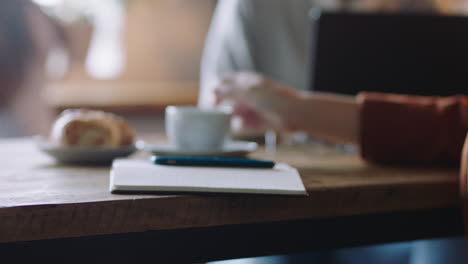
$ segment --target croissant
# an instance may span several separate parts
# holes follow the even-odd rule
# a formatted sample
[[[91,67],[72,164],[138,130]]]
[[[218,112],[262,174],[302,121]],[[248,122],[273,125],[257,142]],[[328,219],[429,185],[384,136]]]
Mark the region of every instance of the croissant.
[[[62,112],[56,120],[53,125],[51,133],[51,141],[59,145],[66,146],[91,147],[118,147],[133,144],[135,140],[135,132],[125,119],[116,115],[107,112],[84,109],[69,109]]]

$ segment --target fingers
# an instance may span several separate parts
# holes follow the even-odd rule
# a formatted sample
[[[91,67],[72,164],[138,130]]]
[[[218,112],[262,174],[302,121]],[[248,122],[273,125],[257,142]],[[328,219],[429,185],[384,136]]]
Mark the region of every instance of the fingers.
[[[214,91],[215,97],[215,104],[218,105],[224,100],[229,98],[230,90],[232,90],[232,88],[231,87],[227,87],[227,85],[223,84],[219,84],[219,85],[215,87]]]
[[[235,82],[233,76],[229,75],[227,75],[219,80],[215,85],[214,89],[215,101],[215,105],[219,105],[223,100],[227,100],[232,99],[233,95],[233,94],[236,90]]]
[[[238,104],[234,109],[234,115],[239,116],[242,120],[242,124],[247,128],[256,130],[260,129],[271,129],[280,132],[286,129],[281,119],[276,115],[272,113],[263,111],[261,109],[257,109],[253,107],[246,104]]]
[[[242,120],[244,125],[250,128],[257,128],[265,126],[265,121],[259,113],[247,105],[242,105],[242,104],[236,106],[234,112],[235,115],[240,116]]]
[[[226,75],[217,83],[214,89],[215,100],[215,104],[219,105],[227,101],[234,109],[234,114],[241,117],[245,126],[252,128],[263,126],[272,127],[277,130],[282,127],[282,121],[278,114],[278,109],[280,109],[284,98],[291,97],[292,89],[286,86],[281,85],[257,73],[241,72],[234,74]]]
[[[219,95],[215,89],[215,102],[214,102],[216,106],[222,103],[224,99],[224,98],[220,93]]]
[[[237,73],[226,75],[221,78],[215,86],[214,92],[216,99],[216,103],[218,104],[225,99],[235,101],[239,101],[243,102],[249,99],[253,92],[264,86],[263,83],[265,78],[261,75],[256,73],[246,72]]]

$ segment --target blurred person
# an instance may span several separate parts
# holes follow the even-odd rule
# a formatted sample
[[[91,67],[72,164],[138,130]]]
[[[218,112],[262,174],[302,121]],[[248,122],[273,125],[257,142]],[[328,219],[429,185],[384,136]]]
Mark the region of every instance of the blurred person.
[[[1,0],[0,5],[0,125],[0,137],[15,137],[36,132],[32,127],[43,125],[45,119],[43,109],[39,102],[39,89],[44,81],[42,73],[42,68],[53,33],[52,26],[48,19],[37,6],[27,0]]]
[[[466,217],[468,213],[468,128],[468,94],[448,97],[420,96],[362,92],[356,96],[322,93],[298,90],[259,74],[248,72],[241,72],[226,77],[215,89],[216,104],[228,99],[233,105],[236,113],[248,121],[253,114],[268,126],[284,131],[303,131],[314,136],[336,142],[359,145],[361,157],[368,162],[393,165],[459,166],[461,161],[460,184]],[[392,263],[431,264],[456,263],[468,263],[468,246],[463,238],[420,241],[413,244],[407,243],[407,248],[399,246],[400,251],[395,251],[390,244],[389,249],[397,254],[386,254],[385,249],[380,249],[383,259]],[[371,247],[362,252],[356,248],[354,258],[365,259],[367,254],[375,254]],[[389,260],[399,255],[407,253],[408,259],[404,262],[393,262]],[[338,251],[334,259],[340,259],[343,255]],[[254,122],[246,122],[246,126],[256,126]],[[348,263],[345,258],[342,262],[330,262],[333,263]],[[462,156],[462,149],[465,141],[465,148]],[[464,224],[468,224],[467,217]]]
[[[9,0],[0,2],[0,98],[0,136],[13,136],[19,133],[18,123],[12,119],[11,108],[13,99],[22,83],[22,79],[26,74],[27,69],[31,60],[34,55],[34,47],[32,43],[32,38],[28,22],[24,19],[26,16],[26,1],[20,1]]]
[[[199,107],[213,107],[223,99],[234,104],[237,118],[234,129],[236,134],[243,131],[261,133],[270,127],[278,131],[306,131],[315,136],[342,143],[359,143],[359,114],[355,111],[358,105],[355,98],[332,95],[311,96],[318,102],[312,106],[299,109],[298,101],[291,100],[307,89],[307,37],[309,22],[307,14],[310,8],[317,7],[332,10],[343,8],[365,11],[397,12],[401,11],[434,12],[449,12],[455,1],[439,0],[416,0],[384,1],[370,0],[340,1],[298,0],[292,1],[270,0],[220,0],[216,9],[207,39],[202,61],[201,80],[201,89],[199,100]],[[441,246],[427,241],[423,241],[415,246],[410,243],[402,243],[393,247],[389,246],[371,247],[359,250],[351,250],[346,253],[333,252],[335,261],[325,263],[364,263],[372,254],[375,263],[420,263],[431,258],[427,257],[423,260],[421,252],[432,247],[431,253],[441,253],[431,259],[436,262],[442,256],[451,252],[437,250]],[[340,115],[318,115],[326,110],[333,112],[337,103],[344,111],[339,111]],[[445,248],[462,243],[460,239],[455,239],[450,242],[441,241]],[[316,118],[314,122],[301,116],[310,114]],[[315,255],[311,255],[311,259],[320,259]],[[215,89],[218,93],[218,102],[215,95]],[[263,86],[267,87],[268,92],[264,92]],[[278,111],[288,115],[278,115]],[[417,249],[411,251],[412,246]],[[242,94],[247,96],[237,97]]]
[[[206,41],[201,66],[201,89],[198,103],[200,107],[211,108],[214,104],[214,95],[213,90],[217,82],[223,75],[239,71],[250,71],[259,72],[283,83],[300,90],[308,90],[307,78],[308,48],[307,41],[309,29],[309,22],[308,13],[311,8],[318,7],[327,10],[338,10],[343,9],[378,12],[395,12],[400,11],[435,12],[439,9],[435,0],[397,0],[393,1],[377,0],[296,0],[292,1],[272,0],[220,0],[217,5]],[[246,129],[242,126],[242,120],[237,119],[234,125],[235,132],[241,132]],[[263,125],[259,125],[255,128],[250,128],[248,132],[262,132],[266,129]]]
[[[362,92],[355,96],[298,90],[260,74],[249,72],[240,72],[225,77],[215,89],[217,103],[227,100],[231,101],[237,113],[248,120],[252,112],[269,126],[282,131],[304,131],[312,135],[340,143],[360,144],[362,158],[372,163],[394,164],[459,166],[463,146],[468,130],[468,88],[466,95],[457,95],[449,97],[427,96],[417,96],[371,92]],[[255,123],[245,123],[250,126],[255,126]]]

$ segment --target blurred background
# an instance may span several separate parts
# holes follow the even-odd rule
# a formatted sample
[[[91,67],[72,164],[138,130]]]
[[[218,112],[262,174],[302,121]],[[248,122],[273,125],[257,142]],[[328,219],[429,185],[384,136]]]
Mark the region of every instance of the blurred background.
[[[30,21],[31,30],[38,40],[41,54],[35,58],[36,66],[33,72],[33,80],[29,81],[11,107],[15,121],[14,127],[19,127],[23,134],[47,133],[51,122],[58,111],[66,108],[83,107],[107,110],[121,113],[137,120],[141,130],[153,130],[150,114],[161,111],[166,104],[196,104],[198,92],[199,66],[205,37],[215,5],[215,0],[99,0],[41,0],[27,1],[19,0],[25,8]],[[10,0],[5,0],[3,10],[14,9],[21,5]],[[11,18],[12,24],[21,22],[20,18]],[[26,2],[32,2],[35,7],[30,7]],[[151,122],[144,122],[140,118]]]
[[[204,40],[208,29],[215,2],[211,0],[200,0],[196,1],[184,0],[102,0],[98,1],[88,0],[35,0],[43,9],[48,14],[61,24],[68,51],[68,57],[64,58],[59,46],[49,58],[47,70],[51,78],[45,93],[48,102],[56,107],[67,107],[71,105],[147,107],[177,103],[192,103],[196,102],[200,59]]]
[[[15,24],[20,22],[19,16],[26,16],[37,52],[25,75],[21,77],[23,88],[20,93],[8,101],[8,107],[2,107],[15,118],[15,125],[26,135],[41,133],[46,134],[55,115],[62,109],[76,107],[86,107],[114,111],[127,116],[140,132],[148,132],[156,129],[154,120],[166,105],[175,104],[195,104],[198,96],[200,62],[205,39],[217,0],[48,0],[4,0],[1,13],[9,14],[3,19],[10,19],[10,26],[12,34],[18,29]],[[437,12],[448,14],[466,14],[468,9],[468,1],[452,0],[434,0],[438,8]],[[340,1],[340,8],[358,10],[365,1],[368,10],[372,10],[373,1],[355,0]],[[373,9],[398,12],[407,8],[394,4],[398,1],[379,1]],[[426,11],[424,5],[419,6],[417,0],[411,3],[411,10]],[[11,12],[19,5],[24,6],[24,12]],[[19,40],[14,50],[21,50],[23,41]],[[8,57],[2,61],[15,60]],[[321,0],[327,2],[338,2],[330,0]],[[4,98],[8,95],[0,93]]]

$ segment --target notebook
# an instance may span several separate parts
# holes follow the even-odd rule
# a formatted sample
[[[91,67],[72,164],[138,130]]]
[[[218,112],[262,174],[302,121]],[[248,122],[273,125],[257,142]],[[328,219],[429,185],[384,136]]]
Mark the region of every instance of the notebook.
[[[147,160],[117,159],[113,163],[110,175],[110,190],[112,193],[165,192],[187,192],[232,193],[276,194],[291,195],[307,195],[306,191],[298,171],[294,168],[285,164],[276,164],[273,169],[229,168],[187,167],[156,165]]]

